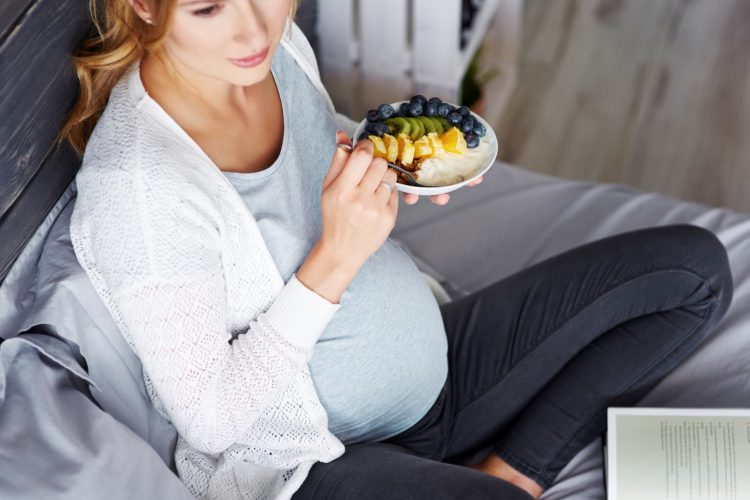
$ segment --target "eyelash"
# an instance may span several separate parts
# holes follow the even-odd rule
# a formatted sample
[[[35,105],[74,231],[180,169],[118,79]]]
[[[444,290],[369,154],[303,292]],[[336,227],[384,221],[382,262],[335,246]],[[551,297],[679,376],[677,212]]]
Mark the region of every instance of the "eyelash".
[[[193,11],[193,14],[199,17],[209,17],[213,15],[220,7],[217,5],[212,5],[212,6],[204,8],[199,10]]]

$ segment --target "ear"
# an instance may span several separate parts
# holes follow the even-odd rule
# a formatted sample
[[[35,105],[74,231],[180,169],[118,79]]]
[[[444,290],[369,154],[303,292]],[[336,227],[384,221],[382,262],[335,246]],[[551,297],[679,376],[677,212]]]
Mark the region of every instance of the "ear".
[[[138,15],[144,22],[148,22],[145,20],[151,20],[152,16],[148,6],[141,0],[128,0],[131,6],[134,10],[137,16]]]

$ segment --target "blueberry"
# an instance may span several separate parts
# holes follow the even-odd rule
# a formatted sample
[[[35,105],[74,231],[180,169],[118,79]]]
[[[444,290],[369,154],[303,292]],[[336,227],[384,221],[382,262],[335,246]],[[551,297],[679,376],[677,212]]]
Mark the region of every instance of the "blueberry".
[[[423,114],[424,108],[422,103],[418,101],[411,101],[410,105],[409,106],[409,112],[410,116],[419,116]]]
[[[458,113],[463,117],[470,116],[471,113],[469,108],[466,106],[462,106],[458,109]]]
[[[476,148],[478,145],[480,140],[479,137],[472,133],[470,133],[465,135],[465,138],[467,145],[468,148]]]
[[[474,128],[475,124],[475,120],[471,117],[469,116],[465,118],[464,118],[461,124],[461,129],[465,134],[472,133],[473,133]]]
[[[368,111],[366,115],[368,122],[377,122],[381,119],[379,111],[375,109],[372,109]]]
[[[473,133],[479,137],[484,137],[486,133],[486,130],[484,125],[477,121],[476,122],[474,126]]]
[[[424,111],[425,115],[429,117],[433,117],[437,115],[437,112],[438,106],[435,102],[429,101],[425,106]]]
[[[375,133],[380,137],[381,137],[386,134],[390,134],[390,129],[387,124],[381,122],[375,125]]]
[[[380,115],[381,119],[385,120],[386,119],[390,118],[394,114],[394,110],[392,106],[389,104],[381,104],[377,109]]]
[[[410,102],[414,103],[415,102],[419,102],[424,106],[427,102],[427,100],[425,96],[421,95],[415,95],[411,97]]]
[[[434,98],[430,98],[428,102],[433,102],[438,106],[443,103],[441,99],[437,97],[432,97]]]
[[[405,102],[400,105],[399,110],[399,115],[403,117],[408,117],[409,115],[410,102]]]
[[[371,122],[366,125],[365,131],[371,135],[376,135],[381,137],[385,134],[390,132],[389,127],[385,123],[379,122]]]
[[[438,116],[442,117],[446,117],[453,111],[453,107],[449,104],[445,103],[441,103],[438,107]]]
[[[367,139],[370,134],[365,130],[359,136],[357,140],[357,141],[361,141],[362,140]]]
[[[453,125],[459,125],[462,121],[462,117],[459,113],[454,111],[450,113],[447,117],[448,121]]]

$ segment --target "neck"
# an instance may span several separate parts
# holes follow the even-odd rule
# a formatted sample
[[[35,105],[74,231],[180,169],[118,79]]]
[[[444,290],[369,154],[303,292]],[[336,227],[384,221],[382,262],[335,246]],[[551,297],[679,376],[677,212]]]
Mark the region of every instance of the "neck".
[[[168,93],[170,99],[178,96],[181,101],[191,103],[191,107],[201,109],[210,116],[225,117],[237,115],[239,109],[250,111],[257,107],[258,97],[273,77],[270,71],[261,82],[247,86],[235,85],[194,71],[162,52],[158,54],[146,55],[141,62],[141,76],[147,91],[159,101],[158,97],[167,98],[164,94]]]

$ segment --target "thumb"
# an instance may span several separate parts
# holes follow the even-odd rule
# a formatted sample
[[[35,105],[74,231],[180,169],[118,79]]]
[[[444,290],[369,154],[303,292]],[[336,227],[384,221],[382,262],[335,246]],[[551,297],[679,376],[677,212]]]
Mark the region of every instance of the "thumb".
[[[337,145],[328,171],[323,181],[323,191],[336,179],[347,163],[350,153],[337,146],[343,144],[351,146],[351,140],[344,131],[337,131],[336,140]]]

